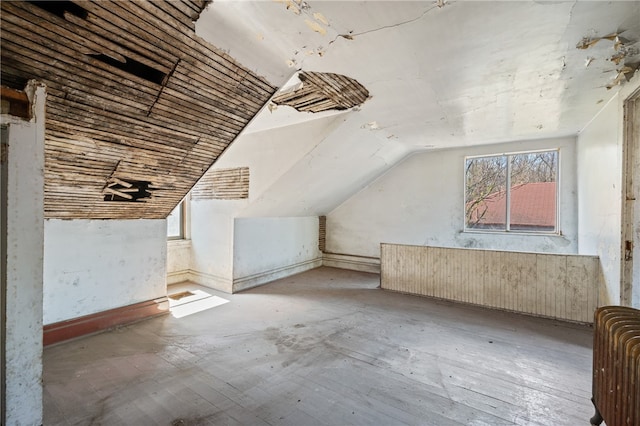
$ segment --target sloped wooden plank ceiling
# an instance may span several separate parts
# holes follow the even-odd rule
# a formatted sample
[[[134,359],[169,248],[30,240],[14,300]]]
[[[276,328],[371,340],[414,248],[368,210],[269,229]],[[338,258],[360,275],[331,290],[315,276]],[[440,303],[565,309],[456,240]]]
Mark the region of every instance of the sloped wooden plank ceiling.
[[[144,1],[77,1],[47,2],[1,1],[1,84],[20,90],[30,78],[45,82],[48,91],[45,145],[45,218],[164,218],[183,197],[275,92],[276,87],[239,64],[225,53],[196,36],[193,23],[208,2],[200,0]]]

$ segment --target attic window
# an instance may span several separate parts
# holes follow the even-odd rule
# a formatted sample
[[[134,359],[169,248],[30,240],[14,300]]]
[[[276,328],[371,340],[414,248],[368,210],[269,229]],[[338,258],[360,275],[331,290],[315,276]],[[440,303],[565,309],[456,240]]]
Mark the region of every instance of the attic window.
[[[150,182],[144,181],[127,181],[117,178],[111,177],[107,185],[103,191],[104,197],[104,201],[133,202],[146,198],[150,198],[151,194],[148,189]]]
[[[187,214],[186,210],[187,204],[187,198],[185,198],[173,209],[167,218],[167,238],[170,240],[175,240],[186,239],[185,231],[187,227]]]
[[[559,154],[558,150],[517,153],[480,157],[468,157],[465,161],[465,231],[493,231],[531,233],[558,233],[558,193],[557,188]]]
[[[301,72],[298,77],[302,83],[295,89],[276,95],[271,101],[277,105],[285,105],[290,106],[301,112],[310,112],[315,113],[330,110],[345,110],[362,104],[368,99],[369,93],[367,89],[354,79],[339,74],[314,72]]]

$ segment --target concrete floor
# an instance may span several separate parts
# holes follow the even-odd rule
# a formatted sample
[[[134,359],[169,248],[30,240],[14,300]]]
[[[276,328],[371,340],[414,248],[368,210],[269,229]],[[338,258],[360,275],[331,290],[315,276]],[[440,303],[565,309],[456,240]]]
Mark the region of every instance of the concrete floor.
[[[380,425],[586,425],[593,412],[591,402],[591,328],[582,326],[388,292],[378,289],[378,275],[322,267],[232,296],[188,283],[170,287],[169,294],[188,289],[195,291],[194,302],[182,298],[175,317],[170,315],[44,349],[45,425],[340,425],[353,424]],[[191,315],[184,309],[201,308],[213,307]]]

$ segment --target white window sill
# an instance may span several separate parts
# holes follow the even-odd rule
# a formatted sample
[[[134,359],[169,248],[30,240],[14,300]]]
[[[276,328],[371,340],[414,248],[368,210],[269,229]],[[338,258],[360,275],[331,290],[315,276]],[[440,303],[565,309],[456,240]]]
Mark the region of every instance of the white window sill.
[[[191,245],[191,240],[189,239],[168,239],[167,241],[167,245],[169,246],[178,248],[183,247],[190,247]]]
[[[501,235],[524,235],[528,236],[551,237],[563,237],[562,233],[561,231],[553,232],[534,232],[520,231],[512,230],[514,231],[496,230],[484,230],[466,229],[460,232],[463,234],[478,234]]]

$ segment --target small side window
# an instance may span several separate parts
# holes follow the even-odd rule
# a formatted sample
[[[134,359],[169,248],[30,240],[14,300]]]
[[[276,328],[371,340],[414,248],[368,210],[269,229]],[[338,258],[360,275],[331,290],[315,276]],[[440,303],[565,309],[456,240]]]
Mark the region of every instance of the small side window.
[[[177,205],[167,218],[167,239],[185,239],[185,199]]]

